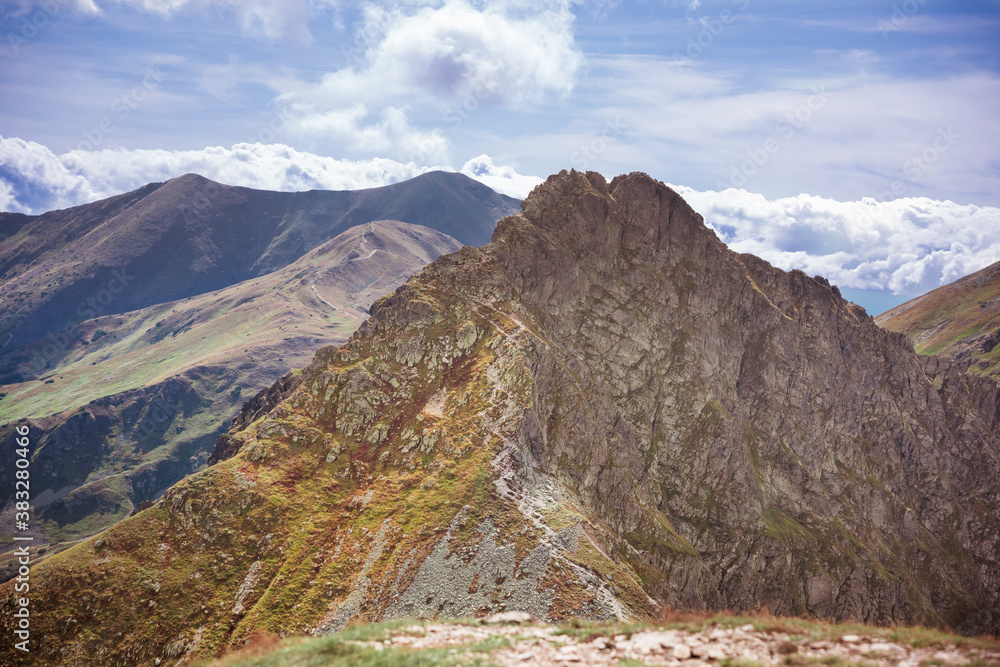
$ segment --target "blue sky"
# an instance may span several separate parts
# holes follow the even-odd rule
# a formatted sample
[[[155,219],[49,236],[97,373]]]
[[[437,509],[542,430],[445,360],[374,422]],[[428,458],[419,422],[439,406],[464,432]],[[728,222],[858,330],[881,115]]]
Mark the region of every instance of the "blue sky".
[[[565,168],[594,169],[608,176],[639,169],[678,187],[733,248],[757,253],[780,266],[826,274],[874,311],[1000,259],[1000,0],[849,2],[759,0],[534,2],[446,0],[352,3],[331,0],[50,0],[0,4],[0,209],[32,212],[78,204],[193,170],[224,182],[283,190],[361,187],[399,180],[431,168],[457,169],[521,197],[542,177]]]

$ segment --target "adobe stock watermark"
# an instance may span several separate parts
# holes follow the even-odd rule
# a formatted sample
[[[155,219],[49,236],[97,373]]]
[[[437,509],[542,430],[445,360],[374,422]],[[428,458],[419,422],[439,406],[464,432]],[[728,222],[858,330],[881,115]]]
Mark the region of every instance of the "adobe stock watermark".
[[[502,73],[504,66],[502,62],[494,62],[490,71],[477,77],[472,83],[471,88],[461,101],[456,102],[443,112],[441,121],[446,121],[456,128],[466,122],[474,113],[480,109],[483,103],[495,96],[502,86]],[[406,160],[419,164],[429,159],[431,155],[440,151],[445,141],[443,131],[439,127],[415,139],[415,145],[407,152]]]
[[[277,113],[272,113],[269,119],[259,130],[252,134],[247,139],[247,143],[255,143],[268,144],[274,141],[279,133],[286,128],[286,124],[283,118]]]
[[[454,105],[443,114],[442,118],[456,128],[462,125],[473,113],[479,109],[481,104],[495,95],[502,85],[500,74],[504,67],[503,62],[494,63],[495,69],[491,70],[485,77],[477,79],[472,89],[461,102]]]
[[[731,168],[729,183],[717,182],[717,189],[723,190],[729,187],[741,188],[768,163],[771,157],[779,152],[783,142],[789,140],[810,121],[813,117],[828,101],[831,96],[825,89],[825,85],[822,84],[811,89],[812,94],[803,103],[787,114],[776,125],[774,131],[760,146],[747,150],[747,159]]]
[[[113,115],[103,117],[95,127],[82,131],[84,139],[77,144],[76,150],[95,150],[112,134],[119,128],[115,121],[122,123],[137,109],[145,102],[151,93],[157,89],[164,79],[158,64],[154,63],[146,66],[142,80],[125,93],[112,100],[109,107]]]
[[[130,434],[136,437],[147,437],[168,426],[177,414],[180,407],[179,399],[166,398],[161,394],[157,394],[147,406],[146,413],[143,419],[132,428]]]
[[[904,174],[910,182],[916,182],[952,148],[961,135],[950,126],[943,128],[937,128],[934,140],[921,151],[907,158],[901,165]],[[902,179],[895,179],[886,190],[877,191],[873,198],[879,202],[889,201],[904,196],[908,189],[906,182]]]
[[[895,32],[901,30],[911,17],[919,11],[922,6],[926,4],[927,0],[904,0],[900,3],[894,3],[892,6],[892,13],[889,19],[880,19],[877,24],[878,29],[882,35],[884,41],[887,41],[891,32]]]
[[[74,311],[79,319],[60,330],[50,334],[32,349],[30,360],[19,364],[18,371],[22,378],[41,377],[48,368],[49,363],[67,351],[78,338],[80,325],[85,321],[98,317],[108,312],[108,308],[135,278],[123,268],[112,270],[112,275],[90,296],[80,301]]]
[[[384,38],[384,25],[378,21],[364,20],[360,29],[355,30],[353,41],[349,44],[345,43],[341,44],[341,50],[347,60],[354,65],[362,64],[367,58],[367,53]],[[395,0],[391,4],[393,8],[410,7],[423,7],[429,4],[427,0]],[[241,0],[216,0],[223,3],[238,4]]]
[[[241,0],[215,0],[212,6],[215,11],[217,16],[220,21],[225,20],[226,16],[237,8],[241,4]]]
[[[684,53],[674,52],[671,57],[674,65],[690,65],[696,59],[703,55],[725,31],[727,27],[735,21],[739,13],[747,10],[751,4],[751,0],[731,0],[736,7],[735,11],[728,9],[723,10],[714,18],[703,18],[700,22],[702,29],[693,37],[688,37]]]
[[[187,225],[202,219],[203,215],[211,211],[214,205],[212,197],[220,193],[226,187],[213,181],[206,179],[196,191],[183,203],[179,206],[179,210],[182,217]]]
[[[30,607],[31,569],[32,561],[28,542],[34,540],[33,536],[27,534],[31,527],[30,482],[31,444],[30,429],[28,425],[24,424],[15,427],[14,451],[15,457],[14,487],[15,533],[12,539],[15,544],[14,555],[17,559],[18,571],[15,581],[13,601],[15,605],[13,634],[17,640],[14,645],[17,650],[30,653]]]
[[[16,32],[8,32],[7,37],[13,56],[18,57],[22,48],[26,46],[44,29],[59,16],[60,12],[70,4],[70,0],[42,0],[35,11],[29,13],[22,18],[20,29]]]
[[[608,150],[612,143],[628,129],[628,125],[618,116],[613,119],[607,120],[603,128],[593,139],[577,148],[571,156],[571,162],[578,171],[587,171],[594,162]]]

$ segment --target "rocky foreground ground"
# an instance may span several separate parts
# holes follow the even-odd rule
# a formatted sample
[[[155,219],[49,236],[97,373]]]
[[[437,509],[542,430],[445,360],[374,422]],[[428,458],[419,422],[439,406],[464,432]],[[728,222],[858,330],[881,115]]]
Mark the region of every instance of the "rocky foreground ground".
[[[354,628],[320,640],[283,647],[267,655],[236,662],[226,661],[224,665],[342,665],[357,664],[402,665],[450,665],[555,666],[663,665],[745,667],[757,665],[905,667],[1000,666],[1000,642],[988,639],[971,639],[924,629],[881,629],[783,619],[747,619],[715,618],[702,621],[670,624],[665,628],[623,625],[590,625],[563,627],[541,624],[527,613],[505,613],[472,622],[413,623],[372,629]]]

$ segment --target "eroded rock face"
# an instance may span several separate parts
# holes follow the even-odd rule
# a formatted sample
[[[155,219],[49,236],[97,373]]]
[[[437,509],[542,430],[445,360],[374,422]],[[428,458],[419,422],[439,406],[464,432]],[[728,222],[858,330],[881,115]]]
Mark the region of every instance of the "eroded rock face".
[[[651,616],[661,607],[758,609],[865,621],[946,624],[966,632],[998,632],[1000,478],[997,385],[916,356],[903,336],[880,329],[825,280],[775,269],[760,259],[730,252],[676,193],[641,173],[605,181],[599,174],[561,173],[534,190],[520,214],[501,221],[490,245],[445,255],[371,309],[372,316],[346,346],[321,350],[289,396],[239,431],[239,453],[172,488],[156,505],[120,525],[39,573],[40,600],[71,599],[87,576],[107,583],[95,600],[73,607],[73,626],[57,604],[39,613],[65,665],[77,654],[134,660],[158,657],[171,646],[185,646],[190,655],[208,655],[257,631],[322,632],[356,619],[527,611],[540,618]],[[200,602],[159,611],[135,593],[153,576],[159,599]],[[142,609],[123,644],[114,619],[134,617]]]
[[[730,252],[675,193],[641,174],[619,177],[607,185],[599,175],[565,174],[551,179],[525,203],[523,214],[503,221],[485,254],[497,262],[525,323],[539,334],[529,349],[533,401],[522,422],[522,439],[533,466],[563,480],[603,521],[641,553],[637,560],[665,578],[644,580],[648,593],[672,605],[754,609],[765,603],[774,612],[885,621],[944,622],[967,631],[997,630],[998,457],[996,385],[948,368],[928,372],[902,336],[883,331],[824,280],[778,270],[759,259]],[[624,546],[615,552],[616,560],[630,558]]]
[[[244,403],[239,413],[234,419],[229,432],[219,436],[207,463],[211,465],[234,456],[239,450],[242,444],[238,436],[248,425],[277,406],[281,401],[288,397],[301,382],[302,377],[290,372],[280,378],[271,386],[260,391],[249,400]]]
[[[519,447],[510,456],[524,468],[545,472],[567,485],[623,542],[610,547],[615,559],[662,576],[644,577],[646,591],[673,605],[753,609],[765,604],[773,611],[878,621],[943,622],[968,631],[997,629],[998,455],[996,385],[947,368],[930,372],[902,336],[881,330],[825,280],[777,270],[758,258],[731,253],[674,192],[639,173],[606,182],[597,173],[554,176],[525,202],[523,214],[503,220],[475,270],[428,271],[443,290],[501,309],[531,332],[520,340],[532,401],[520,419]],[[374,335],[391,315],[387,308],[372,320]]]

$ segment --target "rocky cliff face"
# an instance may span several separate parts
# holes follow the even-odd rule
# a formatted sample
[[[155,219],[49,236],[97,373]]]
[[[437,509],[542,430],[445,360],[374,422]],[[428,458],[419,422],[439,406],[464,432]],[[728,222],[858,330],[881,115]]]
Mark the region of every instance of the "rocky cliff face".
[[[490,245],[445,255],[371,309],[371,317],[345,346],[322,349],[288,398],[236,433],[238,454],[178,484],[151,508],[36,568],[40,658],[81,665],[89,658],[116,665],[214,654],[258,631],[320,633],[356,619],[471,615],[517,609],[548,619],[648,616],[671,607],[757,609],[868,621],[949,625],[964,632],[998,632],[1000,576],[1000,453],[997,386],[936,360],[921,360],[903,336],[882,330],[823,279],[777,270],[759,259],[730,252],[676,193],[641,173],[606,181],[596,173],[562,172],[534,190],[518,214],[501,221]],[[12,611],[10,586],[3,588],[3,615]]]

